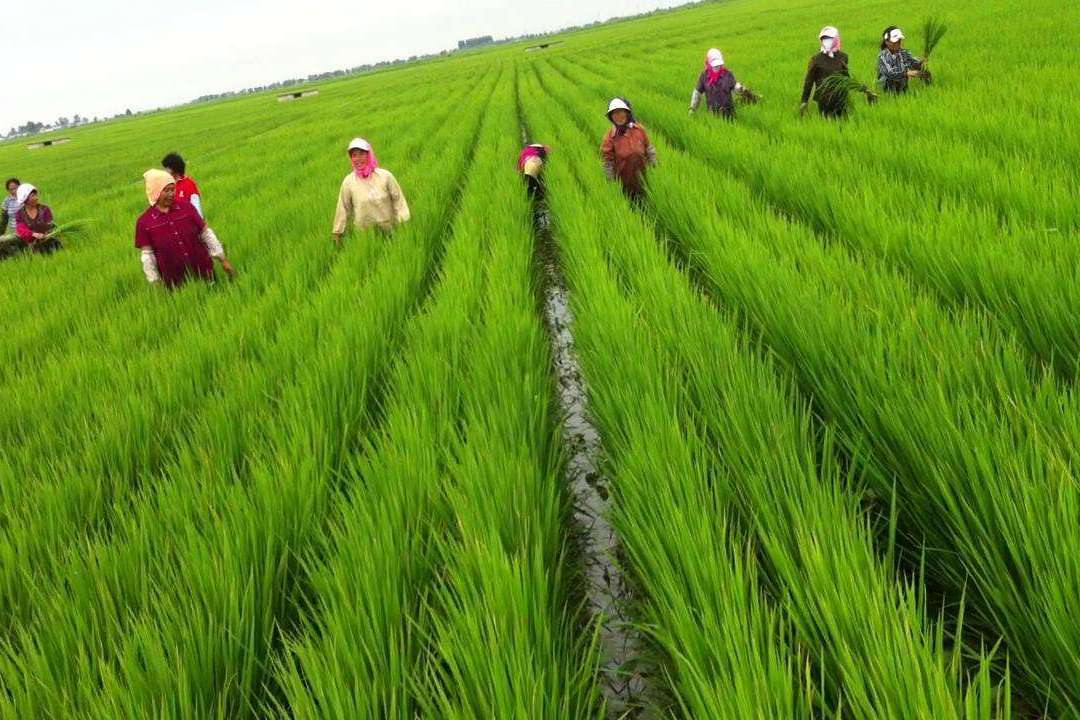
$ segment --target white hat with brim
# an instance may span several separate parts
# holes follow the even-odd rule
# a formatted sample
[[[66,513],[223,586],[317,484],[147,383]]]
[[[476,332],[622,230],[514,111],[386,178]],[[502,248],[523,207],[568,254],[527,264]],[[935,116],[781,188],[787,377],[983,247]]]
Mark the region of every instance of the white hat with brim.
[[[16,191],[16,200],[19,205],[23,205],[33,192],[37,191],[37,188],[33,185],[28,183],[24,183],[19,185]]]
[[[893,42],[899,42],[905,39],[905,36],[901,30],[897,28],[888,33],[886,37],[888,41]]]
[[[362,150],[368,152],[372,152],[372,146],[368,141],[362,138],[354,138],[349,144],[348,151],[357,150]]]
[[[610,116],[611,113],[617,110],[623,110],[630,112],[631,110],[628,104],[620,98],[614,98],[610,103],[606,114]]]

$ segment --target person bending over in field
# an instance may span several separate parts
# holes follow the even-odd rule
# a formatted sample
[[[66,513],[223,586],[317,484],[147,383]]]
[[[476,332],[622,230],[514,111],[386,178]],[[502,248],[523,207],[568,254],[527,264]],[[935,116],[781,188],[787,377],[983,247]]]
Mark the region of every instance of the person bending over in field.
[[[821,83],[828,78],[835,75],[850,76],[848,65],[848,55],[841,50],[841,41],[839,29],[828,25],[819,32],[820,51],[811,58],[805,78],[800,107],[800,113],[805,115],[812,92],[822,116],[833,118],[843,117],[847,112],[846,101],[841,99],[838,94],[830,95],[822,91]]]
[[[636,121],[630,103],[622,98],[615,98],[610,102],[607,115],[613,126],[606,134],[601,145],[601,153],[604,170],[609,180],[619,180],[626,195],[634,200],[640,200],[644,190],[644,178],[647,168],[656,165],[657,159],[655,149],[644,128]]]
[[[347,150],[353,169],[344,179],[341,185],[332,232],[336,243],[340,245],[350,217],[355,228],[365,230],[375,227],[389,233],[396,226],[409,221],[411,216],[407,202],[395,177],[390,171],[380,168],[373,148],[369,142],[361,138],[355,138],[349,144]]]
[[[166,155],[162,160],[162,165],[171,175],[175,182],[175,204],[191,204],[200,216],[205,218],[199,189],[194,180],[186,175],[186,163],[178,153],[173,152]]]
[[[929,80],[931,76],[926,67],[926,61],[914,57],[902,44],[905,37],[901,29],[895,26],[890,26],[884,31],[878,61],[878,83],[885,91],[898,94],[907,92],[909,79],[913,77],[923,78]]]
[[[18,187],[21,183],[19,179],[14,177],[8,179],[5,184],[6,193],[0,208],[0,236],[9,237],[15,237],[16,233],[15,222],[15,215],[19,208],[19,204],[16,195]]]
[[[543,171],[550,148],[540,143],[535,143],[526,146],[521,152],[518,159],[518,169],[524,178],[530,198],[535,202],[542,202],[545,198],[545,192],[543,176]]]
[[[212,282],[214,278],[213,259],[217,259],[230,279],[235,276],[235,270],[226,257],[224,249],[214,233],[190,203],[177,203],[175,199],[175,182],[170,173],[153,168],[144,174],[146,196],[150,206],[137,220],[135,232],[135,246],[140,249],[143,269],[148,282],[172,288],[181,285],[191,276]]]
[[[699,77],[691,98],[690,113],[695,113],[703,96],[706,100],[706,104],[709,110],[728,119],[733,119],[735,115],[734,93],[738,93],[747,103],[757,102],[759,98],[746,87],[738,82],[726,66],[721,50],[713,48],[707,52],[705,67]]]
[[[4,242],[0,247],[0,259],[6,259],[27,250],[41,254],[51,254],[62,247],[60,240],[56,237],[52,211],[50,207],[40,202],[37,187],[27,183],[22,183],[17,187],[15,199],[18,207],[14,215],[16,238]]]

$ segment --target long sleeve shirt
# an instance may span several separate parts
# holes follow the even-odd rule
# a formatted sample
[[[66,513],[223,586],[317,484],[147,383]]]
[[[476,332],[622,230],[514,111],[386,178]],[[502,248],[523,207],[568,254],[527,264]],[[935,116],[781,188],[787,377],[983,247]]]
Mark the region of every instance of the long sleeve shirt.
[[[896,54],[886,48],[879,53],[877,68],[878,74],[878,84],[887,90],[903,92],[907,89],[908,82],[907,71],[912,70],[920,70],[923,66],[923,61],[914,57],[908,50],[901,48]]]
[[[20,206],[16,198],[9,195],[4,197],[2,205],[4,223],[0,225],[0,235],[16,234],[16,223],[15,216]]]
[[[185,176],[176,182],[175,187],[175,199],[177,203],[187,203],[192,205],[201,217],[205,218],[205,214],[202,208],[201,197],[200,191],[196,183],[192,178]]]
[[[656,151],[643,126],[635,122],[629,125],[623,133],[618,133],[618,128],[612,127],[604,137],[601,147],[601,154],[605,171],[609,179],[619,179],[628,193],[636,194],[642,191],[642,177],[648,167],[656,165],[657,159]]]
[[[169,287],[181,284],[190,276],[213,279],[213,258],[225,259],[224,249],[213,232],[190,204],[177,204],[166,213],[153,206],[147,209],[136,223],[135,246],[140,249],[143,271],[149,283],[162,282]]]
[[[701,73],[691,99],[690,110],[696,110],[700,104],[701,97],[705,98],[708,109],[714,112],[730,113],[734,109],[733,93],[743,89],[742,84],[738,82],[730,71],[725,73],[712,85],[708,85],[708,70]]]
[[[53,216],[51,209],[47,205],[39,204],[36,216],[31,218],[26,206],[22,208],[15,214],[16,228],[16,235],[27,244],[34,243],[34,233],[47,234],[54,229]]]
[[[342,182],[333,224],[333,234],[338,235],[345,233],[350,217],[355,228],[363,230],[378,226],[384,230],[391,230],[394,226],[408,221],[411,217],[409,207],[402,191],[395,177],[387,170],[378,167],[368,178],[361,178],[354,172],[346,176]]]
[[[821,101],[820,83],[830,76],[839,74],[850,75],[848,67],[848,55],[841,51],[836,51],[833,57],[821,52],[814,55],[809,62],[806,75],[801,99],[801,103],[807,103],[813,94],[815,100]]]

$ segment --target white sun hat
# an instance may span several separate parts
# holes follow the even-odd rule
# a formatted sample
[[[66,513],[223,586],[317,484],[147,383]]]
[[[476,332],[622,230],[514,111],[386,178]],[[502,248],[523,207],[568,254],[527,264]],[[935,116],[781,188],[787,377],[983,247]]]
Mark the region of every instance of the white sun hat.
[[[610,101],[607,113],[609,115],[616,110],[625,110],[629,112],[632,110],[627,103],[621,98],[615,98]]]
[[[351,151],[355,149],[371,152],[372,148],[371,144],[365,139],[357,137],[351,141],[348,147],[348,151]]]
[[[724,65],[724,58],[722,52],[718,49],[709,49],[707,56],[708,64],[714,69],[718,69]]]
[[[898,42],[906,38],[900,28],[896,28],[890,31],[886,37],[888,41],[893,42]]]

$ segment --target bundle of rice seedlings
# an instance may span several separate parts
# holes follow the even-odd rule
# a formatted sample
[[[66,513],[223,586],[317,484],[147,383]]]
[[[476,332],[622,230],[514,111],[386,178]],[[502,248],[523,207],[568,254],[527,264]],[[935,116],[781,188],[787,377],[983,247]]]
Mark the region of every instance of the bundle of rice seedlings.
[[[924,48],[923,57],[924,61],[928,59],[947,31],[948,27],[943,20],[937,17],[929,17],[924,22],[922,29],[922,33]]]
[[[70,239],[81,237],[89,226],[89,222],[84,220],[75,220],[57,226],[46,235],[45,239],[60,238]]]
[[[750,88],[743,87],[738,92],[742,101],[748,104],[756,104],[762,100],[762,96],[753,92]]]
[[[877,100],[877,95],[864,83],[846,75],[837,74],[828,77],[820,83],[819,89],[821,100],[829,104],[839,105],[845,114],[855,109],[851,99],[852,94],[864,93],[868,103],[873,105]]]

